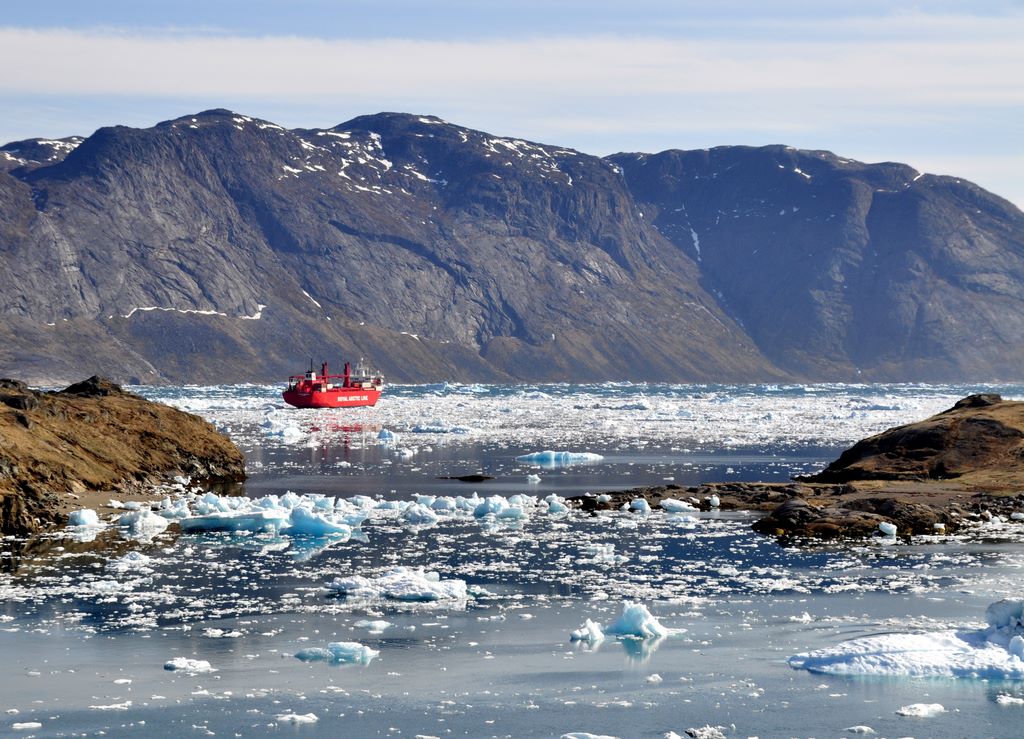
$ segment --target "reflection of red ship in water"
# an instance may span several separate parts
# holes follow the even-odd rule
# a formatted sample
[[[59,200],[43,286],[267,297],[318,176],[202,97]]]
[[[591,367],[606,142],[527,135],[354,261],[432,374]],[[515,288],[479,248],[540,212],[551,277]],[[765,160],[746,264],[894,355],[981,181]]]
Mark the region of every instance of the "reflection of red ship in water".
[[[283,393],[283,398],[286,403],[299,408],[334,408],[374,406],[383,391],[383,377],[380,373],[372,372],[358,366],[354,372],[346,361],[343,375],[329,375],[328,364],[324,362],[319,376],[312,367],[303,375],[290,376],[287,389]]]

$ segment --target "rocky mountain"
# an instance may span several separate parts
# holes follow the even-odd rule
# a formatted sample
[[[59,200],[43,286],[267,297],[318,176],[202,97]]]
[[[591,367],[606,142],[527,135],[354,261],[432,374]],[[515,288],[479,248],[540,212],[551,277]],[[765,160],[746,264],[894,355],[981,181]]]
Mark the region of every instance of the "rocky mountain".
[[[88,138],[15,142],[0,149],[0,373],[52,384],[96,372],[124,381],[218,382],[280,379],[313,361],[368,357],[393,380],[568,380],[775,381],[785,379],[981,379],[1018,377],[1024,334],[1024,216],[1009,204],[963,181],[920,175],[903,165],[865,165],[826,154],[775,147],[617,155],[603,159],[567,149],[469,130],[432,117],[388,113],[357,118],[330,129],[291,129],[224,110],[212,110],[145,128],[105,127]]]
[[[719,298],[722,309],[744,328],[765,355],[791,372],[813,378],[924,380],[1020,378],[1024,373],[1024,214],[1012,204],[960,179],[922,174],[902,164],[863,164],[828,153],[775,146],[759,148],[723,147],[705,151],[668,151],[653,155],[623,154],[608,158],[621,167],[633,195],[656,229],[699,264],[702,285]]]

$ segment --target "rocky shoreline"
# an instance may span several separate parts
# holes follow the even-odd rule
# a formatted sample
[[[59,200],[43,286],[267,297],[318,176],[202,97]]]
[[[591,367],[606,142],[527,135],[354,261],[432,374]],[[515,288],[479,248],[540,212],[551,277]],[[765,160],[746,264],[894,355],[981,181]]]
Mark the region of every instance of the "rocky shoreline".
[[[236,445],[202,418],[135,395],[104,379],[95,376],[57,392],[40,392],[17,380],[0,379],[0,535],[25,535],[65,520],[68,510],[84,507],[100,508],[112,496],[127,497],[152,495],[152,487],[180,474],[203,486],[240,482],[245,479],[244,457]]]
[[[878,534],[886,523],[894,527],[897,536],[952,533],[967,525],[996,516],[1024,516],[1024,401],[1005,401],[994,393],[966,397],[949,409],[926,420],[897,427],[856,443],[819,474],[785,483],[712,483],[688,487],[669,485],[610,492],[599,496],[578,496],[571,501],[584,510],[615,510],[643,498],[652,509],[671,497],[701,509],[744,510],[765,512],[752,526],[766,535],[816,539],[862,538]]]

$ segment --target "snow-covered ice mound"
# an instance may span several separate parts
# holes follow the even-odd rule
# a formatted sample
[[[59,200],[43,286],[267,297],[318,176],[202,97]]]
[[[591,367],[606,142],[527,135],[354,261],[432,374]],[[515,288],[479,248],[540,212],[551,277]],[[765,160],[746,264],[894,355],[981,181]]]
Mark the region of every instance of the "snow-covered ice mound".
[[[463,600],[467,599],[467,587],[465,581],[459,579],[441,580],[437,572],[429,572],[421,568],[411,568],[398,566],[373,579],[358,575],[335,579],[327,587],[350,598],[373,600],[390,600],[420,602]]]
[[[379,655],[379,651],[355,642],[336,642],[328,644],[327,648],[312,647],[303,649],[296,653],[295,657],[304,661],[327,661],[337,663],[369,664],[373,659]]]
[[[978,630],[950,630],[905,634],[886,634],[850,640],[835,646],[793,656],[788,661],[792,667],[819,673],[865,675],[928,677],[959,677],[993,679],[1024,679],[1024,600],[1003,600],[990,605],[986,612],[987,628]]]

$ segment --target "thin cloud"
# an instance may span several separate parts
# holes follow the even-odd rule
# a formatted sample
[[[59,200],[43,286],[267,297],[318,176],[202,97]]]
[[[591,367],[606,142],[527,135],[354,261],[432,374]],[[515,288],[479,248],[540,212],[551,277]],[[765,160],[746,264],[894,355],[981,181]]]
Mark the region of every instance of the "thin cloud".
[[[302,98],[329,95],[406,94],[436,98],[569,95],[660,95],[773,93],[799,95],[811,93],[917,103],[1012,105],[1024,103],[1022,36],[1001,42],[981,39],[929,41],[786,42],[600,37],[468,42],[401,40],[327,40],[286,36],[253,38],[231,36],[133,35],[57,30],[0,29],[0,64],[20,72],[0,79],[0,92],[25,94],[228,95]]]

